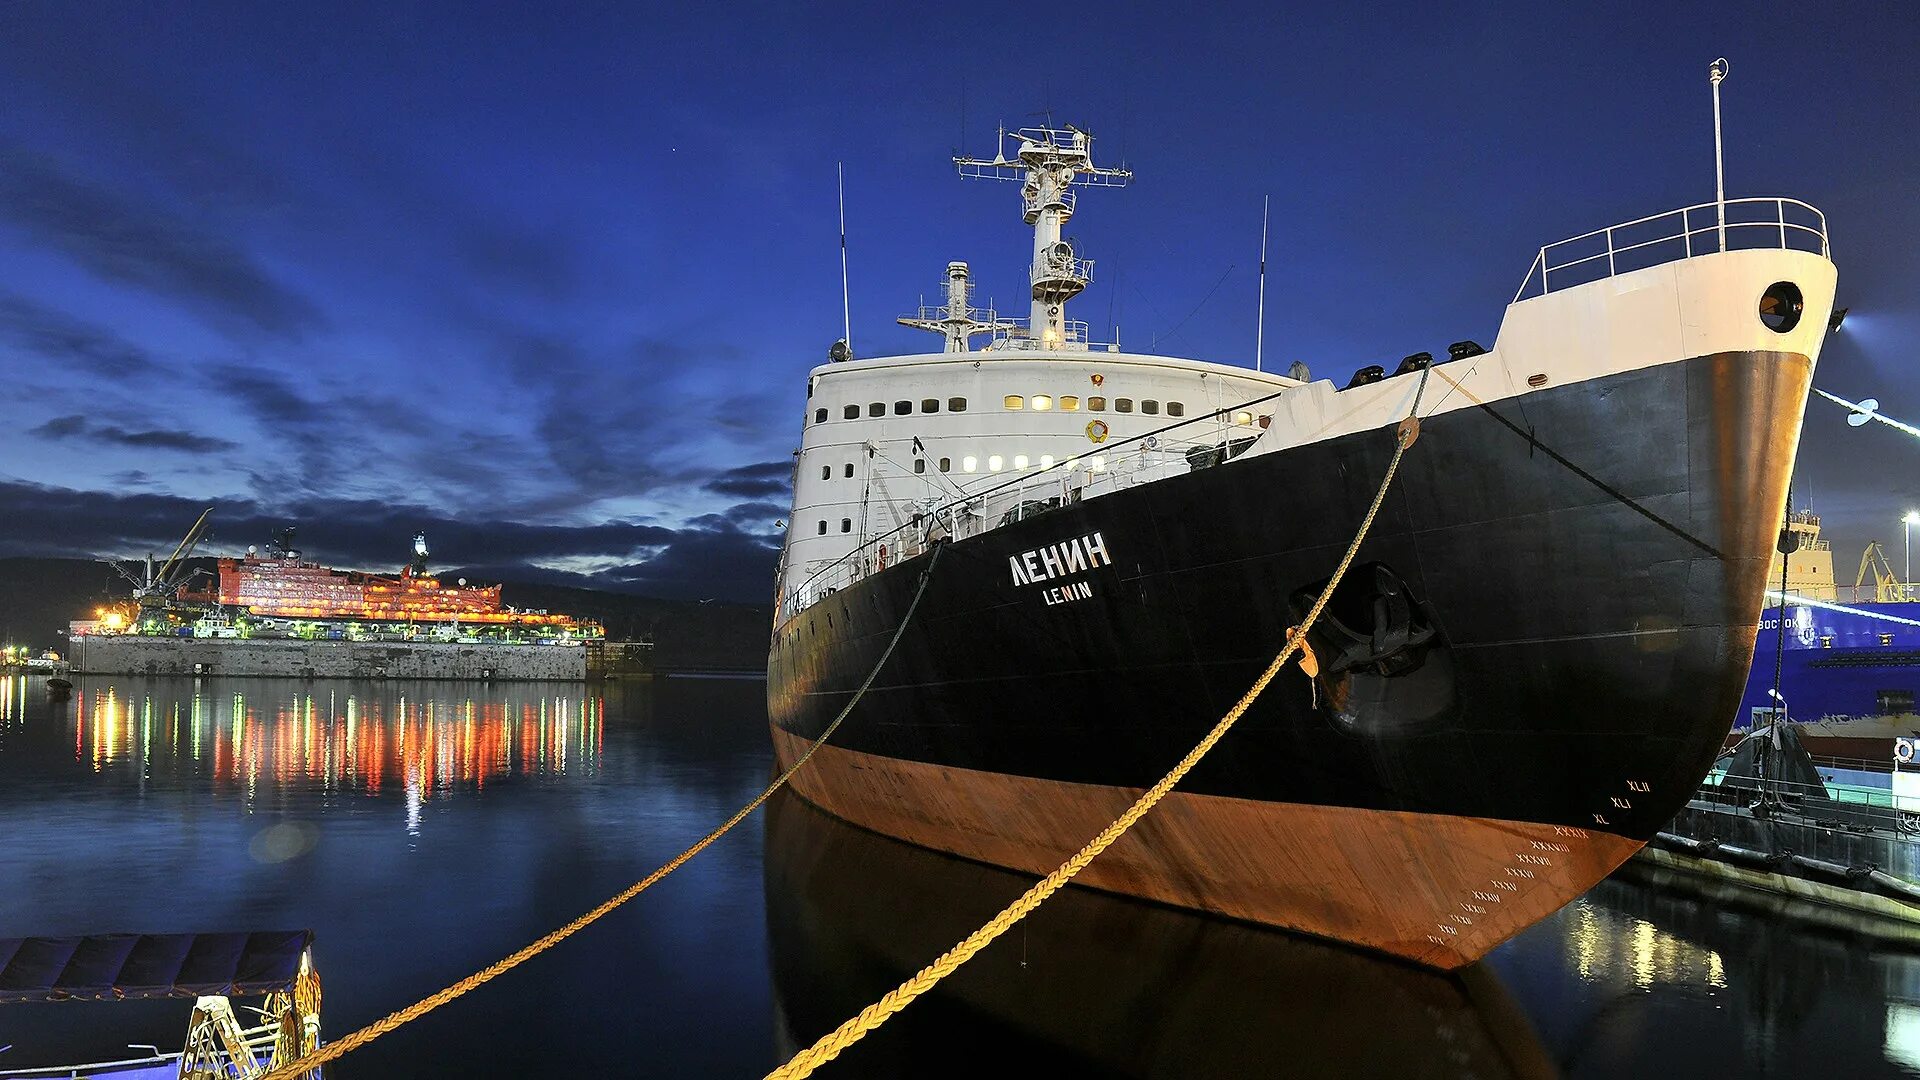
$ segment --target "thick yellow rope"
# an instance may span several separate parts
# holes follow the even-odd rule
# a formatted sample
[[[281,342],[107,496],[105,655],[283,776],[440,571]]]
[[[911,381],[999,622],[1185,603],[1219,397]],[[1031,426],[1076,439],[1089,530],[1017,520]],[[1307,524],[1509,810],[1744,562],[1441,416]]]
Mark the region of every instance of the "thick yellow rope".
[[[1349,568],[1378,513],[1402,458],[1418,434],[1418,420],[1411,414],[1398,427],[1395,450],[1368,511],[1337,568],[1301,625],[1289,637],[1284,647],[1247,692],[1180,762],[1093,840],[983,926],[912,977],[767,1076],[767,1080],[799,1080],[811,1074],[910,1004],[1051,897],[1158,804],[1239,720],[1293,656]]]
[[[861,686],[836,718],[794,763],[730,818],[666,864],[579,917],[491,965],[435,993],[270,1072],[263,1080],[290,1080],[301,1077],[475,989],[549,949],[625,904],[698,854],[756,810],[806,764],[818,748],[828,740],[865,694],[892,654],[921,601],[945,545],[939,545],[921,576],[918,589],[891,641]]]

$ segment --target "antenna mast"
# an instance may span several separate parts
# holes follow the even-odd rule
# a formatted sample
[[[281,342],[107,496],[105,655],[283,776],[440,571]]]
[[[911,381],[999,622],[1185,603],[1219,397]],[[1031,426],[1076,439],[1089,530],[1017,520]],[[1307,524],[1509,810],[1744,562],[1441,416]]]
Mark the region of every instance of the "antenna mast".
[[[1264,323],[1264,288],[1267,263],[1268,215],[1270,196],[1263,196],[1263,216],[1261,250],[1259,269],[1259,281],[1256,336],[1256,371],[1262,371],[1262,358]]]
[[[842,264],[843,310],[843,338],[850,356],[852,351],[850,327],[850,305],[847,266],[848,266],[844,201],[844,163],[840,161],[837,165],[839,208],[840,242],[840,260]]]
[[[1017,329],[1018,324],[1011,320],[1001,320],[992,306],[984,309],[973,307],[970,299],[973,289],[968,264],[962,260],[948,263],[945,286],[946,304],[934,307],[923,304],[915,315],[901,316],[896,321],[901,325],[942,334],[946,337],[945,353],[964,353],[968,351],[971,337],[982,332]]]
[[[1064,129],[1024,128],[1010,134],[1018,143],[1012,158],[1004,153],[1009,133],[1001,129],[994,159],[955,157],[953,161],[962,178],[1021,180],[1025,222],[1034,227],[1034,251],[1030,272],[1032,302],[1028,333],[1042,349],[1061,349],[1070,341],[1064,310],[1066,302],[1081,293],[1091,280],[1093,261],[1079,258],[1071,241],[1062,237],[1061,230],[1075,210],[1074,186],[1122,187],[1133,177],[1125,168],[1100,168],[1093,165],[1090,156],[1091,135],[1070,125]]]

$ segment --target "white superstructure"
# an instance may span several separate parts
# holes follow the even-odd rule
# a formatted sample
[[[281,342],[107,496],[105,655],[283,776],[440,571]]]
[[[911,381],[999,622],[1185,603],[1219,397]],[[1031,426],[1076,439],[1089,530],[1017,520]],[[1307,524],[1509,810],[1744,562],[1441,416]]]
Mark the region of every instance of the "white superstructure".
[[[1065,304],[1086,285],[1091,268],[1059,231],[1074,210],[1073,185],[1119,186],[1131,173],[1093,167],[1084,131],[1022,129],[1015,155],[955,160],[963,175],[1021,180],[1025,220],[1035,228],[1031,315],[1025,324],[971,306],[967,266],[949,264],[946,304],[899,320],[944,336],[943,352],[829,363],[809,373],[806,425],[795,459],[793,512],[779,569],[778,623],[833,592],[944,537],[962,539],[1036,512],[1253,455],[1392,425],[1411,409],[1422,369],[1433,364],[1421,416],[1467,408],[1619,372],[1721,352],[1760,350],[1815,356],[1831,312],[1835,276],[1822,215],[1804,203],[1774,198],[1703,204],[1601,230],[1540,248],[1491,348],[1456,341],[1438,364],[1418,351],[1389,370],[1363,366],[1342,386],[1193,360],[1130,353],[1089,340],[1084,324],[1066,318]],[[1714,241],[1722,213],[1733,250]],[[992,335],[981,350],[970,346],[978,334]]]

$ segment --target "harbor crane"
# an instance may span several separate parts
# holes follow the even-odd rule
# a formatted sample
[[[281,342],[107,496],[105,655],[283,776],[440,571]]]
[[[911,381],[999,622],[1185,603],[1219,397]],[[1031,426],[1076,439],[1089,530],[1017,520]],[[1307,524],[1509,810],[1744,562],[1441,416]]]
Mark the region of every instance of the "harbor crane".
[[[146,557],[143,575],[137,576],[116,560],[102,559],[133,587],[133,599],[141,609],[163,605],[168,593],[184,587],[206,571],[200,569],[180,579],[179,574],[199,543],[205,538],[213,508],[209,507],[201,514],[163,564],[156,568],[153,553]]]
[[[1863,554],[1856,577],[1853,596],[1856,601],[1861,600],[1861,592],[1870,572],[1874,580],[1873,602],[1888,603],[1897,602],[1905,598],[1903,594],[1906,587],[1893,572],[1890,564],[1878,540],[1868,544]]]

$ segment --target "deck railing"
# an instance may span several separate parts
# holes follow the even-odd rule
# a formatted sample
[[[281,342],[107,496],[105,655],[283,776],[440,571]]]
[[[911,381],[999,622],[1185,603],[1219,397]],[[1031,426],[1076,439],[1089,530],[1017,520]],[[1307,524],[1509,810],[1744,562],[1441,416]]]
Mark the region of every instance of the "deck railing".
[[[1751,776],[1716,773],[1709,776],[1695,794],[1698,801],[1717,806],[1748,808],[1764,801],[1771,812],[1814,816],[1825,822],[1855,830],[1879,830],[1909,836],[1920,831],[1920,798],[1897,795],[1891,791],[1848,787],[1820,787]]]
[[[1686,207],[1603,228],[1541,247],[1514,298],[1515,302],[1624,273],[1725,250],[1778,249],[1809,251],[1831,258],[1826,219],[1820,210],[1799,200],[1773,197],[1736,199]],[[1723,205],[1727,216],[1723,226],[1719,211]]]

